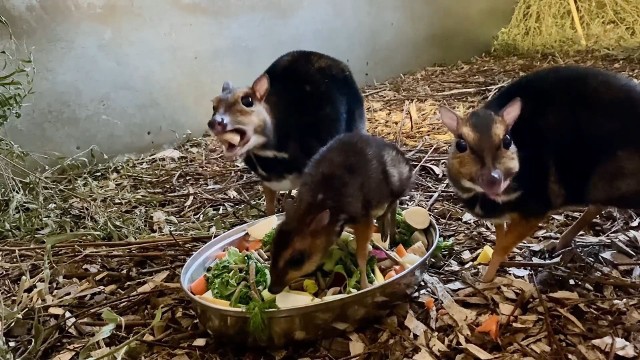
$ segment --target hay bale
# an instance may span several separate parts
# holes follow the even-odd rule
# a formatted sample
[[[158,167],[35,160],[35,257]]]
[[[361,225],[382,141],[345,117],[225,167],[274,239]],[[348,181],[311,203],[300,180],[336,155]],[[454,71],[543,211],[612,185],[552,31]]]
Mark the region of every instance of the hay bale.
[[[640,0],[520,0],[517,5],[513,16],[508,26],[499,32],[495,40],[493,49],[496,53],[511,54],[533,54],[551,52],[569,53],[581,50],[599,50],[616,51],[640,47]]]

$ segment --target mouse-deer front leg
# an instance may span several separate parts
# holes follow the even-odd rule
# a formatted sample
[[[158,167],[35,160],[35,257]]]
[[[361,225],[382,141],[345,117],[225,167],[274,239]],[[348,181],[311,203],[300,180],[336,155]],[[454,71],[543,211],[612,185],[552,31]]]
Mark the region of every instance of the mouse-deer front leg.
[[[507,257],[512,250],[528,236],[533,233],[544,217],[528,218],[523,218],[517,215],[512,215],[510,223],[506,227],[504,223],[500,224],[496,224],[496,242],[492,257],[482,279],[483,282],[490,282],[494,280],[498,269],[500,265]]]
[[[275,214],[275,209],[277,192],[263,184],[262,187],[263,187],[263,191],[265,198],[265,212],[267,216],[271,216]]]
[[[361,285],[361,289],[365,289],[369,287],[366,270],[367,261],[369,253],[368,250],[368,246],[371,240],[373,232],[373,218],[368,218],[359,222],[353,226],[354,233],[356,244],[356,252],[360,275]]]

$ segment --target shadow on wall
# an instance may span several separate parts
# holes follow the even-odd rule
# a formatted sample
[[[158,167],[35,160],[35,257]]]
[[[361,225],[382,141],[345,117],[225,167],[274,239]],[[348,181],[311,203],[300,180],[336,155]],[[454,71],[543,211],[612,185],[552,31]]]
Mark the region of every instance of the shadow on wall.
[[[210,101],[219,91],[225,79],[237,85],[247,85],[279,55],[295,48],[321,51],[348,62],[360,84],[373,83],[438,62],[453,62],[466,59],[490,48],[492,37],[509,21],[516,0],[436,0],[426,1],[404,0],[244,1],[241,5],[231,0],[174,0],[170,1],[140,0],[121,2],[102,0],[66,0],[62,1],[4,0],[0,5],[0,13],[8,19],[17,38],[32,47],[38,70],[34,94],[21,120],[12,122],[4,129],[10,138],[27,150],[42,153],[55,152],[69,157],[94,145],[110,156],[156,150],[172,145],[187,132],[199,137],[205,131],[211,105]]]

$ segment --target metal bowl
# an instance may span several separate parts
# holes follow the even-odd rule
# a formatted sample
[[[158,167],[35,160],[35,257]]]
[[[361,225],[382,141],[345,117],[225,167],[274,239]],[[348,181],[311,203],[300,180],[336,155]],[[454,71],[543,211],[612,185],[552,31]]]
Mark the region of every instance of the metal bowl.
[[[292,342],[314,340],[336,336],[353,330],[366,322],[385,316],[395,304],[407,301],[416,289],[426,269],[426,264],[436,247],[439,234],[438,226],[432,220],[425,232],[428,242],[427,255],[415,264],[400,274],[385,282],[350,295],[308,305],[267,311],[266,315],[269,334],[264,340],[256,337],[249,332],[249,314],[242,309],[217,306],[202,300],[192,294],[189,289],[189,285],[204,273],[209,265],[215,260],[215,255],[244,235],[247,228],[263,220],[260,219],[229,231],[213,239],[194,254],[186,263],[181,272],[181,287],[193,304],[200,323],[220,342],[231,345],[281,347]],[[278,214],[278,221],[282,220],[284,214]]]

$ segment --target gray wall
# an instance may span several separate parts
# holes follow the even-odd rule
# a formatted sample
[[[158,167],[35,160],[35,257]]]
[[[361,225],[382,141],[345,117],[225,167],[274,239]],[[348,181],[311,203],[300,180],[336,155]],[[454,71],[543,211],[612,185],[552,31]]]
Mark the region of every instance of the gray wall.
[[[6,126],[6,135],[27,150],[43,153],[54,152],[70,156],[93,145],[109,155],[161,149],[189,131],[199,137],[206,129],[206,122],[210,116],[210,101],[219,91],[224,80],[229,80],[236,85],[247,85],[279,55],[291,49],[302,48],[324,52],[348,62],[360,84],[384,81],[388,78],[438,62],[466,59],[490,48],[492,36],[510,20],[515,0],[191,0],[1,0],[0,13],[8,19],[17,38],[33,48],[38,71],[35,88],[36,92],[22,119]]]

